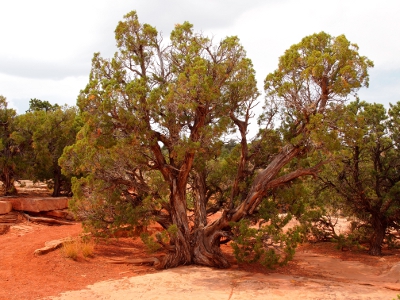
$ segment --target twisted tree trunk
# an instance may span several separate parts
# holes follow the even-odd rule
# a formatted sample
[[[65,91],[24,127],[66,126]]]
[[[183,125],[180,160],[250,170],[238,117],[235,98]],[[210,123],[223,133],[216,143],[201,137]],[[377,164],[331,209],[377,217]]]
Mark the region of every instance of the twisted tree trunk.
[[[237,222],[247,215],[253,214],[258,205],[271,189],[287,183],[301,176],[308,175],[314,175],[319,168],[320,164],[308,169],[298,169],[288,174],[278,177],[277,176],[283,167],[304,150],[301,147],[287,146],[278,154],[275,157],[271,164],[257,176],[247,197],[236,209],[226,209],[220,218],[204,226],[203,222],[196,218],[195,225],[190,230],[186,209],[186,200],[185,189],[181,186],[178,190],[178,185],[174,184],[172,190],[170,202],[171,204],[171,214],[173,223],[177,226],[177,233],[171,237],[171,247],[170,251],[162,260],[159,266],[161,268],[169,268],[181,265],[194,264],[220,268],[226,268],[230,266],[229,262],[224,256],[220,248],[221,239],[231,237],[230,226],[230,222]]]
[[[61,195],[62,176],[61,172],[61,168],[57,165],[54,169],[54,185],[53,190],[52,197],[60,197]]]
[[[170,201],[171,207],[170,211],[172,222],[177,228],[172,232],[170,232],[170,251],[160,262],[159,268],[169,268],[176,267],[180,265],[188,265],[192,263],[192,256],[190,244],[190,230],[187,215],[186,192],[186,187],[183,188],[176,178],[172,180]]]
[[[385,236],[386,230],[388,225],[385,217],[373,216],[372,215],[372,220],[371,224],[373,227],[373,233],[370,239],[370,243],[369,254],[374,256],[378,256],[382,255],[382,244]]]
[[[5,196],[14,195],[18,194],[17,193],[17,191],[14,185],[15,180],[14,177],[13,170],[9,167],[5,166],[3,169],[3,173],[1,177],[3,185],[4,193]]]

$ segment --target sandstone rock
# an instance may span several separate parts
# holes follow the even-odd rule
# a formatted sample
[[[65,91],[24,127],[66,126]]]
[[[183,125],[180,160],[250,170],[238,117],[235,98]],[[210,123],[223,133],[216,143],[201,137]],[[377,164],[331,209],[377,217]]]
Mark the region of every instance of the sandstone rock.
[[[0,201],[0,214],[5,214],[9,213],[12,209],[12,205],[11,202],[7,201]]]
[[[55,210],[43,212],[41,215],[48,217],[52,217],[69,220],[74,220],[74,217],[71,212],[66,209],[62,210]]]
[[[397,283],[397,281],[400,277],[400,263],[396,263],[398,264],[394,264],[389,271],[384,274],[383,275],[383,276],[394,279],[395,279]]]
[[[17,223],[20,219],[20,217],[18,213],[16,212],[11,212],[7,214],[0,215],[0,223]]]
[[[34,252],[34,255],[43,255],[55,250],[61,247],[63,244],[73,242],[74,240],[73,238],[69,237],[61,239],[50,241],[45,242],[45,247],[38,249],[37,248]]]
[[[50,198],[52,197],[46,197],[44,198],[11,198],[7,199],[12,203],[12,208],[15,210],[33,212],[37,212],[57,210],[64,209],[68,207],[68,198],[66,197]]]

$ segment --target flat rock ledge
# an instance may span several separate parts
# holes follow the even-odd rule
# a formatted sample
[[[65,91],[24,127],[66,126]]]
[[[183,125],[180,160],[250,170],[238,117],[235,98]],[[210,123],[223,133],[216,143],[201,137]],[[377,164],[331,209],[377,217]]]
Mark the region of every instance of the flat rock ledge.
[[[3,214],[8,214],[12,209],[12,203],[9,201],[0,201],[0,215]]]
[[[74,241],[76,239],[70,238],[72,237],[68,237],[62,239],[49,241],[45,242],[45,247],[38,249],[37,248],[34,252],[34,255],[39,256],[39,255],[43,255],[55,250],[63,246],[65,243],[69,243]]]
[[[10,202],[12,205],[12,209],[18,211],[34,212],[38,213],[40,212],[47,211],[60,210],[68,208],[68,203],[69,197],[56,197],[58,198],[50,197],[35,198],[9,197],[6,202]]]

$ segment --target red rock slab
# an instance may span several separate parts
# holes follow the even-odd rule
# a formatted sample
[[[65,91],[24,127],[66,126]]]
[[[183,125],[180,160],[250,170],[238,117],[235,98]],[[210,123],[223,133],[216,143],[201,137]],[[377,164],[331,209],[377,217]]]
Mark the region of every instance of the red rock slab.
[[[9,213],[12,209],[12,205],[11,202],[7,201],[0,201],[0,214],[5,214]]]
[[[55,210],[43,212],[42,215],[48,217],[53,217],[62,219],[73,220],[75,219],[72,213],[66,209],[62,209],[64,210]]]
[[[49,211],[54,210],[58,210],[68,208],[68,202],[69,198],[65,197],[59,197],[55,198],[51,197],[46,197],[44,198],[11,198],[7,199],[12,203],[13,210],[21,211],[36,212]]]

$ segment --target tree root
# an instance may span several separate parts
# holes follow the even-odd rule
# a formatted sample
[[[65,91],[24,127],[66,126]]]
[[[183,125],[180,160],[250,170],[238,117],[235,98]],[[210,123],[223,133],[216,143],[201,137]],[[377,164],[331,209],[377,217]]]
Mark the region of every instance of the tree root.
[[[71,222],[58,220],[50,218],[40,217],[33,217],[25,213],[23,213],[23,215],[28,221],[42,223],[57,225],[72,225],[76,223]]]
[[[160,261],[158,258],[154,257],[150,257],[150,258],[129,259],[111,259],[107,261],[107,263],[120,264],[128,264],[139,265],[148,264],[153,266],[156,267],[159,265],[160,265]]]

